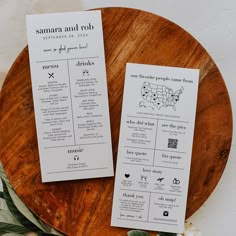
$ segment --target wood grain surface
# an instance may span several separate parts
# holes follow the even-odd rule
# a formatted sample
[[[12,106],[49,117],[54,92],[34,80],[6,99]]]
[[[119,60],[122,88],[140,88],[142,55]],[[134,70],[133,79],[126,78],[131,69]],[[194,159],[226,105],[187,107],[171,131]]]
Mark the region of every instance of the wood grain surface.
[[[125,70],[126,62],[180,67],[200,69],[200,79],[191,169],[186,218],[190,216],[199,209],[213,191],[223,172],[230,151],[232,135],[232,117],[230,101],[224,81],[215,63],[202,46],[190,35],[177,25],[159,16],[138,10],[123,8],[107,8],[102,10],[107,75],[114,162],[116,164],[117,151]],[[66,234],[87,236],[126,235],[127,229],[110,227],[111,212],[114,178],[106,178],[60,182],[42,184],[41,179],[32,94],[28,51],[27,46],[16,59],[7,76],[0,95],[0,157],[7,174],[16,192],[28,207],[43,220]]]

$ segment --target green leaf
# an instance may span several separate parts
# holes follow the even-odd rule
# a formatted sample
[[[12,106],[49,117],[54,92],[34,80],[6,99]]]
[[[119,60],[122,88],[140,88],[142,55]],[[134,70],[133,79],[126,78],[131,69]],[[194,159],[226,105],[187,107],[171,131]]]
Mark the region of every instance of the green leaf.
[[[21,234],[10,232],[11,233],[3,231],[1,233],[0,231],[0,236],[24,236],[24,234]]]
[[[0,198],[3,198],[4,200],[4,195],[2,191],[0,191]]]
[[[8,223],[20,226],[22,226],[11,213],[7,210],[0,210],[0,222],[4,223]]]
[[[8,233],[6,232],[1,230],[0,232],[0,236],[2,236]]]
[[[57,236],[59,235],[55,234],[44,232],[38,232],[37,235],[40,236]]]
[[[12,224],[1,222],[0,223],[0,229],[1,231],[16,233],[25,233],[29,232],[29,230],[22,226]]]
[[[6,175],[2,166],[1,161],[0,164],[0,176],[2,177],[0,180],[3,184],[3,186],[6,190],[3,191],[3,196],[7,194],[8,198],[7,204],[5,200],[0,198],[0,210],[5,210],[9,211],[9,214],[11,214],[8,208],[8,204],[13,205],[13,209],[10,209],[19,213],[20,213],[20,217],[17,213],[16,219],[20,221],[23,215],[23,220],[28,222],[27,225],[30,230],[32,231],[36,231],[38,235],[58,235],[62,236],[64,235],[60,233],[49,226],[36,217],[25,205],[18,196],[13,189]],[[1,234],[2,230],[0,230],[0,236]],[[49,232],[47,234],[43,233],[45,232]],[[29,223],[30,225],[29,227],[28,225]]]
[[[50,226],[45,223],[39,219],[38,218],[39,223],[43,226],[45,227],[43,228],[48,229],[45,231],[51,234],[60,236],[64,236],[65,235],[61,233],[54,229]]]
[[[175,233],[159,232],[159,236],[177,236],[177,234]]]
[[[0,199],[0,212],[2,210],[9,211],[9,210],[4,199]]]
[[[4,178],[4,181],[8,184],[6,185],[10,185],[10,183],[6,176],[6,175],[1,162],[0,163],[0,175],[3,180]]]
[[[7,232],[16,233],[25,233],[30,231],[27,229],[17,221],[14,217],[9,211],[10,210],[0,210],[0,231],[2,234],[0,235],[5,235],[2,233],[9,233]]]
[[[59,232],[53,228],[51,228],[50,233],[53,234],[60,236],[64,236],[65,235]]]
[[[127,234],[129,236],[150,236],[150,234],[144,231],[138,230],[130,230],[132,231],[128,231]]]
[[[0,161],[0,174],[2,178],[2,182],[5,182],[6,185],[11,199],[18,210],[23,216],[40,230],[36,230],[39,231],[49,232],[48,231],[46,226],[45,228],[45,225],[40,223],[40,222],[35,216],[25,205],[18,196],[13,189],[5,173],[2,165]],[[4,191],[3,192],[4,194]]]
[[[14,202],[18,201],[19,204],[17,205],[23,205],[23,204],[16,194],[12,192],[15,192],[7,186],[4,180],[2,180],[4,193],[4,197],[6,201],[6,203],[10,211],[19,222],[25,227],[32,231],[41,231],[42,229],[42,225],[40,228],[34,224],[29,220],[19,211]],[[33,216],[33,215],[24,205],[23,210],[26,208],[29,213]],[[15,198],[15,201],[12,200],[12,197]],[[34,216],[33,218],[35,219]],[[10,193],[11,191],[11,195]]]

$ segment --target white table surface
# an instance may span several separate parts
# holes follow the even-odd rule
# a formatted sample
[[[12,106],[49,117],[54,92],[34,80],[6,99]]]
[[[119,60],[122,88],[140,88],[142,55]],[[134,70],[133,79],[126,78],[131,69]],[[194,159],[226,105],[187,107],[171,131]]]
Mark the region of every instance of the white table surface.
[[[64,11],[70,11],[83,10],[101,7],[111,7],[115,6],[136,8],[141,9],[158,14],[178,24],[195,37],[207,50],[218,66],[225,80],[230,96],[234,115],[236,111],[235,75],[236,61],[236,0],[199,0],[195,1],[185,0],[105,0],[7,0],[0,0],[0,87],[11,65],[16,57],[27,43],[26,39],[25,18],[25,14]],[[230,156],[224,173],[218,185],[213,193],[206,202],[190,219],[202,232],[204,236],[236,236],[236,230],[235,224],[236,214],[236,147],[235,130]]]

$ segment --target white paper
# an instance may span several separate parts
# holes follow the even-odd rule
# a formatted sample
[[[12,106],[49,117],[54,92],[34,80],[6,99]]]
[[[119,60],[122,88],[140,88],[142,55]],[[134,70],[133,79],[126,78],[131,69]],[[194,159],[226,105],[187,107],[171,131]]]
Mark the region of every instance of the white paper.
[[[164,232],[182,233],[184,229],[184,224],[192,148],[196,108],[197,95],[199,75],[199,70],[136,64],[127,64],[123,102],[120,134],[116,175],[112,215],[112,226],[152,230]]]
[[[101,17],[101,11],[89,11],[87,12],[78,12],[30,15],[27,16],[27,28],[33,96],[38,140],[42,179],[43,182],[99,177],[108,176],[113,176],[113,167],[109,115],[103,37]]]

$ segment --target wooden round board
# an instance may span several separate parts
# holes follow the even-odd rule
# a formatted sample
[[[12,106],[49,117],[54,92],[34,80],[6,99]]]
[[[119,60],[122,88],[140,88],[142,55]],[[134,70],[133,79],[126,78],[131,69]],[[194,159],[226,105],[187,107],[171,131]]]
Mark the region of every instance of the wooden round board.
[[[214,189],[222,174],[227,161],[231,145],[232,131],[232,117],[230,101],[224,81],[215,63],[203,47],[190,35],[177,25],[159,16],[138,10],[122,8],[107,8],[102,10],[107,75],[114,161],[116,163],[122,101],[126,62],[200,69],[200,78],[191,169],[187,208],[186,218],[192,215],[206,200]],[[28,51],[27,46],[17,58],[8,74],[1,92],[0,103],[0,156],[7,175],[17,193],[26,205],[43,220],[68,235],[98,236],[113,235],[126,235],[127,229],[110,227],[113,192],[114,178],[105,178],[59,182],[42,184],[41,179],[32,94]]]

